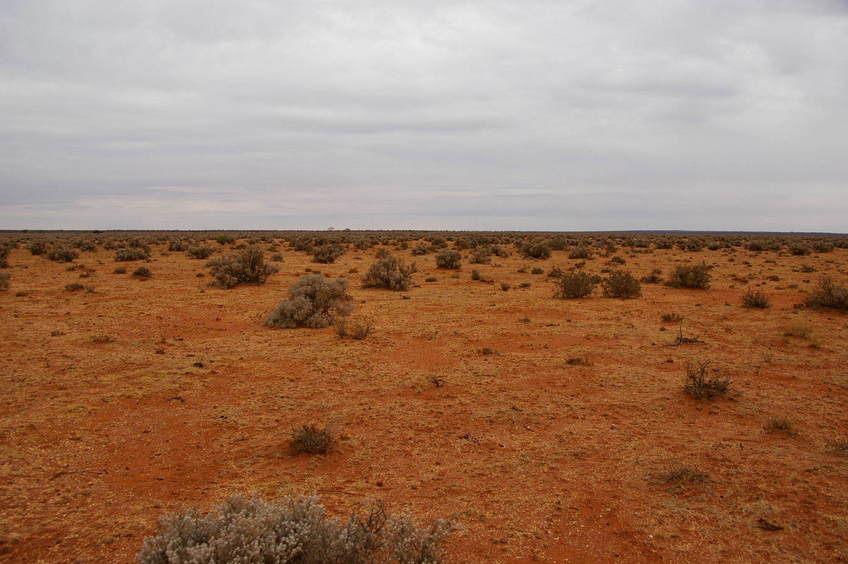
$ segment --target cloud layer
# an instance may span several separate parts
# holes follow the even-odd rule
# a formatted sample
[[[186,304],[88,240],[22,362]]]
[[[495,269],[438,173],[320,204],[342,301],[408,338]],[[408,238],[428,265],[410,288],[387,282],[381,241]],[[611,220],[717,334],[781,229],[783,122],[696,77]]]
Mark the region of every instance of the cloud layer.
[[[848,231],[848,141],[848,2],[805,0],[648,1],[644,2],[476,1],[183,1],[7,0],[0,5],[0,225],[4,228],[419,228],[581,230],[596,229],[719,229]]]

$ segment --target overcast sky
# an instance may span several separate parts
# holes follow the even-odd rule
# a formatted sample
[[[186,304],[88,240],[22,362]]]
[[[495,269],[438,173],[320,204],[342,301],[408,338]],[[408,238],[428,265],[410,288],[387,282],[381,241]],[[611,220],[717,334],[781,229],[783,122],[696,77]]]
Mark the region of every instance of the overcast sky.
[[[233,228],[237,229],[388,228],[571,230],[670,229],[848,231],[848,0],[465,1],[101,0],[0,0],[0,228]]]

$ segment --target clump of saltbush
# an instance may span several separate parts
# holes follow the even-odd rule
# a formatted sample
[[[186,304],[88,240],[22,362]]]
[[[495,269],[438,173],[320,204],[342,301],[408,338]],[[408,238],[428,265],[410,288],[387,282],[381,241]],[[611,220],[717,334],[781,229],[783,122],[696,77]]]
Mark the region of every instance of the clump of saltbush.
[[[214,250],[213,248],[205,245],[193,245],[188,247],[185,251],[187,255],[191,258],[198,259],[207,259],[213,254]]]
[[[437,564],[442,561],[442,544],[450,529],[448,522],[438,520],[426,527],[418,527],[410,515],[390,516],[382,503],[375,503],[365,515],[352,515],[346,524],[328,516],[316,497],[292,496],[277,503],[234,496],[227,500],[216,513],[200,515],[194,511],[170,515],[161,519],[157,536],[146,538],[138,557],[139,564],[207,564],[212,562],[254,564],[274,563],[319,564],[339,563],[354,564],[390,563],[403,564]]]
[[[597,282],[594,276],[584,272],[578,271],[576,272],[569,272],[556,279],[554,297],[562,299],[576,299],[586,297],[592,293]]]
[[[702,361],[695,364],[688,364],[683,388],[686,393],[697,399],[710,399],[727,396],[730,392],[732,382],[728,379],[715,375],[709,375],[708,370],[710,365],[710,361]]]
[[[79,255],[76,250],[67,247],[63,247],[56,247],[47,252],[46,256],[49,260],[59,262],[71,262],[76,259]]]
[[[437,254],[435,258],[437,267],[443,269],[459,269],[461,265],[461,254],[457,251],[448,249],[444,249]]]
[[[336,259],[340,257],[344,252],[345,248],[340,245],[334,244],[327,244],[319,246],[313,248],[313,262],[327,264],[334,263]]]
[[[347,280],[343,278],[331,280],[321,274],[308,274],[303,276],[289,288],[288,299],[280,303],[266,318],[265,325],[269,327],[284,328],[306,327],[313,328],[320,328],[327,327],[335,321],[336,317],[348,315],[352,309],[350,302],[351,298],[347,292],[348,286]]]
[[[825,277],[819,281],[819,287],[807,299],[804,304],[810,307],[848,310],[848,287],[841,286],[837,286],[830,277]]]
[[[142,260],[145,260],[149,258],[149,250],[143,247],[126,247],[117,250],[115,256],[115,261],[122,262]]]
[[[258,246],[248,246],[237,253],[213,259],[207,263],[210,268],[218,286],[229,289],[241,284],[263,284],[269,276],[278,271],[277,267],[265,263],[264,254]]]
[[[551,249],[546,243],[532,241],[521,245],[519,250],[524,258],[541,259],[548,259],[551,255]]]
[[[46,242],[42,240],[35,240],[28,245],[28,249],[32,255],[36,256],[45,254],[49,248]]]
[[[666,285],[676,288],[707,289],[710,285],[711,276],[709,270],[713,267],[703,263],[699,265],[680,265],[676,266],[669,276]]]
[[[363,287],[368,288],[375,287],[401,291],[408,290],[412,282],[411,277],[416,270],[415,262],[407,266],[403,260],[399,259],[393,255],[387,255],[371,265],[368,271],[363,278]]]
[[[742,306],[748,308],[752,308],[767,309],[770,305],[767,297],[763,292],[750,289],[748,289],[742,297]]]
[[[605,297],[620,298],[627,299],[639,297],[641,294],[641,286],[639,281],[629,273],[625,271],[613,271],[603,283],[603,293]]]
[[[328,428],[321,429],[314,425],[309,424],[296,428],[292,433],[292,439],[289,446],[290,453],[295,455],[303,453],[310,454],[327,454],[333,450],[335,445],[335,434]]]
[[[570,259],[583,259],[585,260],[593,258],[591,252],[587,247],[581,245],[572,249],[568,255]]]

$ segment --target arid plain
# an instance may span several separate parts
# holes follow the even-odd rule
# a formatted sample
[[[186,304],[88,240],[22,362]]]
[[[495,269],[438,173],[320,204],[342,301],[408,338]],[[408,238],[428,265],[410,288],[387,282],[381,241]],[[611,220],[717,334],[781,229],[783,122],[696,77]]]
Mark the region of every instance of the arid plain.
[[[848,252],[844,239],[734,235],[336,233],[239,234],[233,243],[219,244],[211,233],[49,234],[7,233],[9,288],[0,292],[0,383],[0,560],[8,562],[132,562],[162,515],[191,508],[207,512],[236,492],[275,500],[289,494],[316,494],[332,514],[342,518],[370,500],[382,499],[393,512],[414,514],[420,524],[444,517],[454,526],[444,545],[446,562],[847,561],[848,553],[848,316],[840,309],[800,307],[826,276],[839,286],[848,285]],[[374,330],[363,339],[340,338],[335,327],[280,329],[262,323],[295,281],[311,271],[349,279],[353,320],[369,320]],[[690,289],[643,282],[639,298],[604,298],[600,285],[585,299],[556,299],[553,267],[603,276],[620,269],[640,278],[686,265],[711,265],[709,289]],[[192,259],[172,242],[190,238],[214,248],[213,258],[255,243],[280,270],[260,285],[214,288],[206,259]],[[406,291],[362,287],[361,280],[381,249],[418,266]],[[329,426],[338,441],[328,455],[290,454],[291,430],[306,424]],[[698,400],[683,391],[687,369],[706,361],[711,374],[731,382],[729,394]],[[40,238],[52,245],[90,239],[95,247],[66,264],[31,254],[27,245]],[[306,247],[321,236],[344,246],[344,253],[331,264],[315,264]],[[115,262],[115,253],[129,238],[144,239],[151,249],[148,260]],[[519,250],[528,240],[556,242],[549,258],[527,259]],[[437,269],[434,256],[442,246],[462,252],[460,269]],[[509,253],[481,264],[468,262],[474,247],[493,243]],[[770,308],[742,307],[748,290],[763,292]],[[574,247],[589,248],[590,259],[569,259]],[[148,279],[131,275],[141,265],[153,273]],[[437,248],[413,257],[416,244]]]

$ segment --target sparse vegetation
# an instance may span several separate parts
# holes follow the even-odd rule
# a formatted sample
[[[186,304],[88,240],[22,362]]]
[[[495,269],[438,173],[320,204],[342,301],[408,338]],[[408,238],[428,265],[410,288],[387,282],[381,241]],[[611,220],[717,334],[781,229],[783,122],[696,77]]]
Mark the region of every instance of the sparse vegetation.
[[[763,427],[767,433],[781,433],[790,436],[794,436],[797,434],[791,421],[785,418],[770,418]]]
[[[321,328],[331,325],[337,317],[348,315],[351,310],[350,297],[347,293],[348,284],[345,278],[330,280],[322,274],[310,274],[302,276],[289,290],[289,298],[278,305],[265,321],[266,326],[281,328],[293,328],[298,327]]]
[[[68,247],[60,247],[51,248],[46,254],[46,256],[49,260],[62,263],[71,262],[78,258],[79,254],[76,250]]]
[[[336,323],[337,333],[341,338],[345,338],[349,337],[355,340],[364,340],[373,332],[374,326],[373,322],[369,319],[360,318],[360,319],[337,318]]]
[[[0,290],[8,290],[10,286],[10,281],[11,277],[10,272],[0,271]]]
[[[316,426],[312,425],[304,425],[292,431],[292,438],[290,444],[290,450],[292,454],[327,454],[334,448],[335,442],[335,437],[333,432],[328,428],[320,429]]]
[[[723,378],[714,374],[710,376],[709,371],[710,361],[702,361],[697,363],[690,363],[687,368],[684,386],[684,391],[691,396],[697,399],[713,399],[719,397],[726,397],[729,393],[732,382],[728,378]]]
[[[133,271],[132,276],[136,278],[143,279],[147,279],[153,276],[152,272],[146,267],[142,266]]]
[[[117,250],[115,256],[115,261],[122,262],[142,260],[147,260],[149,257],[149,251],[141,247],[126,247]]]
[[[207,259],[213,254],[214,250],[213,248],[205,245],[192,245],[187,248],[186,251],[187,256],[194,259]]]
[[[338,258],[344,254],[345,249],[341,245],[331,244],[326,244],[313,248],[313,262],[325,264],[334,263]]]
[[[742,297],[742,303],[744,307],[749,308],[767,309],[770,305],[767,297],[763,292],[750,289],[748,289]]]
[[[275,503],[235,496],[227,500],[217,512],[201,516],[193,511],[171,515],[161,519],[156,536],[147,538],[138,556],[139,564],[277,563],[306,564],[395,564],[438,564],[442,557],[442,543],[451,528],[445,521],[437,521],[428,527],[417,527],[410,516],[393,517],[387,514],[382,504],[375,503],[365,516],[352,515],[346,524],[329,517],[315,497],[291,497]]]

